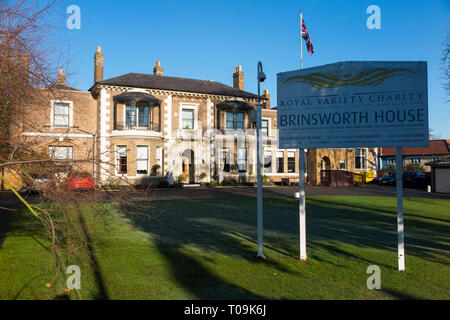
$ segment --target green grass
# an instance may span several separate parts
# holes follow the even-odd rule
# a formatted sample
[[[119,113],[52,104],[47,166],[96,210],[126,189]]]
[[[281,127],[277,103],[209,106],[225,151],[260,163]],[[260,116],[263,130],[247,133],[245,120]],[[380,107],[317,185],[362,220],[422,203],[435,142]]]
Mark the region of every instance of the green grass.
[[[80,292],[83,299],[107,298],[112,299],[397,299],[450,299],[450,202],[446,200],[408,198],[404,200],[405,216],[406,272],[398,273],[397,266],[396,199],[386,197],[327,196],[312,196],[307,198],[307,241],[308,261],[298,261],[298,203],[295,199],[280,197],[264,199],[264,253],[268,260],[263,261],[256,259],[256,199],[247,198],[231,199],[162,201],[148,203],[148,212],[157,217],[149,221],[138,216],[124,216],[114,213],[109,216],[106,230],[103,223],[86,213],[86,222],[92,242],[91,254],[97,262],[97,268],[91,268],[85,260],[79,261],[82,271],[82,288]],[[27,212],[23,211],[14,214],[10,231],[0,251],[0,299],[51,299],[63,295],[63,285],[54,278],[51,267],[51,257],[39,226]],[[367,290],[367,267],[374,264],[381,268],[381,290]],[[52,288],[46,288],[45,283],[52,283]],[[77,298],[72,292],[69,298]]]

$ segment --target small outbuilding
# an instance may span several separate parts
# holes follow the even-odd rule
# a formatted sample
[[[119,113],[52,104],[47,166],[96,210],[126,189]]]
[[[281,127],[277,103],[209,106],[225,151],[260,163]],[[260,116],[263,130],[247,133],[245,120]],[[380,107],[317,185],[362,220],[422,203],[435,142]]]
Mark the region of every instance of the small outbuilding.
[[[431,173],[432,191],[439,193],[450,193],[450,156],[444,158],[429,162],[425,165],[429,165],[431,168]]]

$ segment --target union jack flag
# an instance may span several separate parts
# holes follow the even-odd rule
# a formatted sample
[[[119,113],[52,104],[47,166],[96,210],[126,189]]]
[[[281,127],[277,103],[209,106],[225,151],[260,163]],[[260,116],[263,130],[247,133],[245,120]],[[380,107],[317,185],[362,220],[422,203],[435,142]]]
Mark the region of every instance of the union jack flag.
[[[314,48],[310,39],[309,34],[306,28],[306,26],[303,19],[302,20],[301,27],[301,31],[303,40],[305,40],[309,55],[312,55],[314,52]]]

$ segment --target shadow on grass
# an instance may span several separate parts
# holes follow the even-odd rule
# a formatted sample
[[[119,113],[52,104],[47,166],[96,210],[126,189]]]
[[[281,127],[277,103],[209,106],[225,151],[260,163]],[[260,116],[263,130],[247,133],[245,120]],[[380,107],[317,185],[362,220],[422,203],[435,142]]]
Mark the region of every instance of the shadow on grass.
[[[84,216],[80,212],[78,209],[78,215],[81,227],[86,241],[86,245],[91,266],[92,266],[94,275],[95,282],[98,288],[98,292],[94,299],[99,300],[109,300],[109,295],[107,291],[104,278],[103,273],[96,256],[92,244],[92,239],[89,232]]]
[[[137,228],[151,234],[156,241],[158,249],[166,259],[177,282],[200,299],[228,298],[233,299],[262,298],[235,285],[228,283],[203,265],[202,258],[187,254],[183,246],[190,245],[200,249],[202,253],[212,252],[243,259],[248,263],[256,263],[256,200],[252,198],[238,198],[234,199],[188,200],[171,202],[171,209],[159,218],[159,222],[149,224],[135,219],[131,222]],[[376,264],[396,271],[397,231],[395,205],[392,210],[386,209],[383,203],[378,202],[378,206],[366,203],[359,204],[333,201],[320,198],[307,199],[307,244],[310,256],[339,267],[334,261],[326,261],[313,253],[323,250],[334,256],[344,257],[370,264]],[[294,259],[298,258],[298,203],[296,199],[276,197],[264,199],[264,251]],[[429,219],[424,221],[423,217],[408,214],[407,208],[405,212],[406,236],[406,254],[418,257],[442,264],[448,262],[449,240],[449,228],[438,220]],[[393,256],[392,264],[383,264],[373,259],[365,250],[353,250],[349,245],[362,249],[366,248],[391,252]],[[265,264],[279,271],[301,276],[297,271],[289,269],[287,265],[269,259]],[[408,299],[416,298],[398,293],[391,291],[392,296]],[[162,209],[167,203],[163,201],[156,201],[151,204]]]

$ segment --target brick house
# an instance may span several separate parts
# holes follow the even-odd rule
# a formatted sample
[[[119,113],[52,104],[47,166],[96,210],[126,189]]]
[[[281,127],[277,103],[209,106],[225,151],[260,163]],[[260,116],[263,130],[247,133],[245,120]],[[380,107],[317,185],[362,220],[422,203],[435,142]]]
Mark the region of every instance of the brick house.
[[[233,87],[218,82],[165,76],[161,64],[157,61],[152,74],[130,73],[108,79],[103,79],[104,55],[99,46],[94,56],[94,85],[86,92],[68,86],[61,69],[56,83],[44,91],[45,101],[41,101],[31,108],[28,115],[36,124],[16,128],[15,132],[21,134],[24,139],[34,139],[36,146],[56,159],[87,160],[79,165],[91,172],[104,183],[120,183],[125,180],[129,183],[138,184],[151,180],[155,176],[171,174],[175,179],[182,174],[186,183],[208,182],[213,179],[220,181],[233,179],[239,182],[256,182],[256,127],[254,122],[257,96],[244,90],[244,73],[241,66],[236,67],[233,77]],[[269,92],[265,89],[262,96],[263,174],[273,181],[279,182],[287,178],[298,179],[298,150],[278,150],[277,115],[276,108],[271,108]],[[320,184],[320,169],[357,171],[371,171],[375,159],[368,148],[356,149],[312,149],[307,151],[307,172],[311,184]],[[89,160],[94,157],[99,164],[93,167]]]

